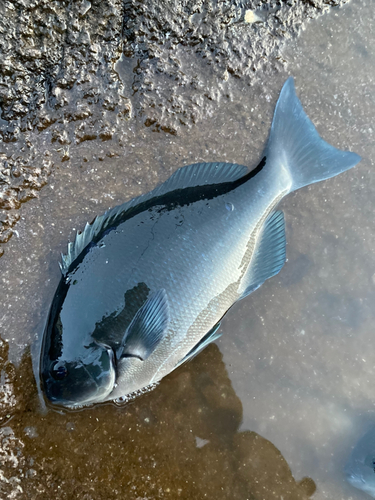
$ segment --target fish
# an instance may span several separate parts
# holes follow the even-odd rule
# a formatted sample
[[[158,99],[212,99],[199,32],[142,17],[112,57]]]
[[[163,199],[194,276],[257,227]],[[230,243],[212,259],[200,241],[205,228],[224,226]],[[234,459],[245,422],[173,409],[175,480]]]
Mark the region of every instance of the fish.
[[[286,243],[284,213],[275,209],[283,197],[299,188],[334,176],[355,166],[362,159],[355,153],[338,150],[323,140],[304,111],[295,91],[294,81],[291,76],[284,84],[277,102],[267,144],[258,165],[251,171],[244,165],[225,163],[199,163],[180,168],[165,182],[151,191],[111,209],[99,216],[70,242],[60,264],[62,275],[51,304],[43,335],[40,357],[39,379],[43,393],[52,405],[74,408],[112,400],[120,401],[154,387],[168,374],[195,356],[220,336],[219,329],[222,318],[235,303],[243,299],[280,271],[286,259]]]
[[[375,498],[375,426],[373,426],[360,439],[355,446],[344,468],[345,475],[347,480],[351,485],[360,490]]]

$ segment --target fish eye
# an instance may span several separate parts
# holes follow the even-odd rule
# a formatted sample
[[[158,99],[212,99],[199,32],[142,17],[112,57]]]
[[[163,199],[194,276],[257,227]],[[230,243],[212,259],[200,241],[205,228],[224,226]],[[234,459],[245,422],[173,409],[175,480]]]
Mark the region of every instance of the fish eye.
[[[54,364],[51,370],[52,377],[56,380],[61,380],[65,378],[67,376],[68,372],[68,371],[64,363],[58,362]]]

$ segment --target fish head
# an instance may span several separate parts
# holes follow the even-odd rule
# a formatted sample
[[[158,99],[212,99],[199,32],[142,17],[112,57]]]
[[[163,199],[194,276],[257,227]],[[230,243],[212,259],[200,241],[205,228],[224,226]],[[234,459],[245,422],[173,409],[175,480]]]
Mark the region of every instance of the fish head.
[[[44,331],[40,357],[39,375],[42,389],[47,399],[55,405],[73,408],[102,401],[110,394],[114,387],[116,378],[116,360],[114,351],[107,342],[97,339],[92,336],[95,323],[88,321],[93,316],[92,309],[88,309],[90,302],[82,291],[72,284],[73,279],[68,279],[64,276],[60,282],[53,299]]]
[[[115,363],[115,356],[111,347],[97,342],[93,342],[84,348],[75,359],[65,359],[62,355],[59,359],[46,361],[41,372],[42,385],[45,394],[50,402],[56,405],[74,408],[105,400],[107,396],[111,393],[115,385],[116,374]]]

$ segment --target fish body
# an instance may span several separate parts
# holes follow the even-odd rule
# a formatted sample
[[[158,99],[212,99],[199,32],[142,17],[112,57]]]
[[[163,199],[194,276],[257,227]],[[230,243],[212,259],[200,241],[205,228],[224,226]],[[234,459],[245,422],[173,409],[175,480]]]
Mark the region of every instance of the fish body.
[[[267,146],[258,166],[252,172],[242,165],[223,163],[202,163],[181,168],[159,187],[100,216],[70,243],[61,265],[62,277],[54,298],[44,334],[40,366],[41,382],[47,397],[54,403],[70,407],[120,398],[157,382],[216,338],[220,320],[234,303],[248,295],[281,269],[285,261],[285,231],[283,214],[275,209],[280,200],[288,193],[305,185],[331,177],[354,166],[361,158],[354,153],[339,151],[322,140],[305,113],[295,93],[293,80],[288,78],[278,100]]]
[[[372,427],[358,442],[355,446],[345,467],[345,473],[347,480],[351,485],[375,498],[375,427]]]

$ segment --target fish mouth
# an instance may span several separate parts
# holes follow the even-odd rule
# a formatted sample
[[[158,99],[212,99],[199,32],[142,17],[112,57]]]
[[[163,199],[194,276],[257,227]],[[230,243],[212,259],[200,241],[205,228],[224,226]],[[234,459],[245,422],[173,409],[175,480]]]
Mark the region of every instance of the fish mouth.
[[[86,402],[73,402],[53,397],[47,395],[47,401],[48,405],[53,407],[54,408],[58,407],[70,410],[79,410],[85,407],[90,406],[94,403]]]
[[[96,403],[103,402],[114,389],[116,377],[116,370],[115,355],[113,349],[107,346],[101,346],[108,356],[104,369],[98,362],[94,362],[87,365],[81,362],[75,363],[66,363],[68,375],[60,381],[53,377],[51,367],[54,365],[51,362],[48,369],[42,374],[41,379],[44,393],[46,398],[51,405],[72,409],[78,409]]]
[[[64,397],[59,394],[59,389],[55,390],[50,387],[44,391],[47,401],[54,406],[62,407],[72,409],[78,409],[98,403],[103,402],[106,398],[113,390],[114,384],[103,391],[103,387],[99,386],[91,376],[92,386],[91,384],[92,389],[89,396],[83,397],[78,394],[76,398],[68,397]]]

